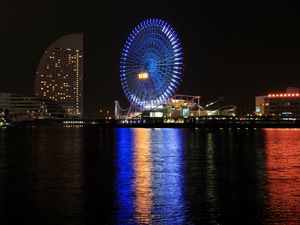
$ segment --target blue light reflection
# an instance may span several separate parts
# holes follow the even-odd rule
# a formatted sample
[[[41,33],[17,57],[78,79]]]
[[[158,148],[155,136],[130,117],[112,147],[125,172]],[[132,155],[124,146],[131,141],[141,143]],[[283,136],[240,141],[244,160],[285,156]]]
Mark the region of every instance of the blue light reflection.
[[[116,183],[116,191],[118,200],[117,211],[118,224],[186,224],[184,193],[183,187],[184,185],[184,164],[183,156],[184,144],[183,139],[184,131],[180,129],[151,129],[138,128],[134,129],[117,129],[118,143],[116,165],[118,169]]]
[[[133,160],[133,153],[132,149],[133,149],[132,145],[134,141],[133,130],[121,128],[117,130],[117,157],[116,161],[117,171],[117,175],[116,190],[118,199],[117,202],[117,209],[118,207],[117,218],[118,224],[122,224],[124,220],[129,222],[132,220],[134,213],[134,207],[133,202],[134,198],[133,194],[132,179],[134,175],[134,169],[132,164]]]

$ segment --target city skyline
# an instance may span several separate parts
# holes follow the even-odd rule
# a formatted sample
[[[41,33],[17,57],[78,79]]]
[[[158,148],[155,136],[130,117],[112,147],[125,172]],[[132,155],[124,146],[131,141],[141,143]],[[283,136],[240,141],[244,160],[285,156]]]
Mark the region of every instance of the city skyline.
[[[101,9],[84,4],[80,6],[65,4],[56,5],[54,1],[42,5],[31,3],[17,7],[12,3],[5,3],[1,20],[4,25],[1,40],[4,43],[2,65],[3,80],[0,85],[1,92],[14,92],[28,94],[33,94],[34,74],[40,57],[50,43],[61,36],[72,33],[85,33],[85,52],[86,58],[85,62],[84,95],[86,115],[92,117],[99,115],[99,108],[113,108],[113,100],[118,99],[123,107],[130,105],[123,93],[119,76],[119,66],[121,50],[132,28],[144,19],[156,17],[163,19],[176,29],[182,41],[184,52],[185,67],[182,85],[177,93],[184,94],[201,95],[203,100],[212,99],[222,95],[235,103],[240,111],[254,111],[254,96],[263,94],[267,92],[284,90],[288,86],[299,86],[300,81],[299,74],[298,38],[300,33],[297,28],[300,23],[300,19],[295,6],[284,4],[279,5],[255,4],[249,5],[245,3],[241,5],[206,3],[197,8],[192,5],[170,5],[166,4],[149,6],[144,6],[133,4],[115,6],[109,5],[105,6]],[[14,66],[16,61],[14,52],[24,52],[23,57],[19,58],[19,67]],[[80,17],[73,16],[80,13]]]

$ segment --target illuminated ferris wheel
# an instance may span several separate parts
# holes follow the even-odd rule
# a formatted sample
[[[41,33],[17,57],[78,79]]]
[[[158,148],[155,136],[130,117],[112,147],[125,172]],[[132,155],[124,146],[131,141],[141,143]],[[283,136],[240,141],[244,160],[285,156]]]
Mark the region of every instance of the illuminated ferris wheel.
[[[124,46],[121,57],[120,73],[122,86],[125,93],[131,104],[140,110],[147,110],[152,109],[165,103],[169,98],[173,96],[180,83],[182,77],[183,63],[182,50],[180,41],[174,29],[164,21],[160,19],[149,19],[142,22],[133,29],[128,38]]]

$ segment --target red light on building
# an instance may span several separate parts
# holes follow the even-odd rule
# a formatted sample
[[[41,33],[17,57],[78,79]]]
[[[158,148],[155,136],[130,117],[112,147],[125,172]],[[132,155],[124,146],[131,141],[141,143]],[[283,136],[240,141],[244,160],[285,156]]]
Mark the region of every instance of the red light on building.
[[[275,98],[282,97],[280,98],[289,97],[300,97],[300,94],[298,93],[280,93],[276,94],[270,93],[272,94],[267,94],[266,97],[269,98]]]

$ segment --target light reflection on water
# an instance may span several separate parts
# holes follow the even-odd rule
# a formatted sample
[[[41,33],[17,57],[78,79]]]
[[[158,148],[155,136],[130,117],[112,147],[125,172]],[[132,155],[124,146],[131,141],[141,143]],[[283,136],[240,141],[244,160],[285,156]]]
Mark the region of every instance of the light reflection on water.
[[[33,225],[48,224],[79,225],[90,224],[300,224],[300,129],[154,129],[110,129],[94,127],[31,127],[5,129],[0,132],[0,224],[29,224]]]
[[[134,206],[133,185],[132,180],[134,175],[133,160],[133,150],[132,152],[134,142],[133,129],[118,129],[117,136],[117,161],[116,159],[117,177],[116,187],[117,199],[116,205],[117,211],[117,220],[118,224],[122,224],[122,221],[129,223],[133,222],[131,218],[134,218]]]
[[[206,174],[207,192],[206,196],[208,204],[207,208],[209,213],[210,220],[214,223],[217,223],[217,212],[216,207],[217,203],[216,182],[216,176],[215,155],[215,150],[214,152],[215,147],[215,143],[213,139],[213,134],[208,132],[207,137],[207,145],[206,149],[207,153],[206,164],[207,171]]]
[[[183,180],[184,182],[183,171],[182,138],[179,130],[175,129],[138,129],[118,129],[118,154],[117,165],[119,172],[117,179],[118,207],[119,205],[118,216],[118,221],[121,225],[125,223],[142,224],[183,224],[185,220],[185,212],[183,194]],[[150,142],[155,139],[154,143]]]
[[[150,134],[149,129],[135,129],[134,132],[135,139],[134,148],[134,166],[135,172],[134,179],[133,184],[134,182],[135,202],[135,218],[139,224],[151,224],[151,216],[152,200],[151,202],[152,192],[151,186],[152,178],[152,170]]]
[[[300,129],[264,129],[265,139],[266,163],[266,174],[268,182],[267,188],[268,194],[268,203],[270,219],[272,221],[276,220],[277,223],[300,224]]]
[[[119,224],[194,224],[202,223],[213,224],[243,223],[241,224],[272,224],[276,222],[292,224],[297,224],[299,220],[300,198],[299,170],[300,160],[300,130],[275,129],[253,130],[203,130],[181,129],[118,129],[117,134],[118,146],[117,175],[118,203],[119,209],[117,213]]]

